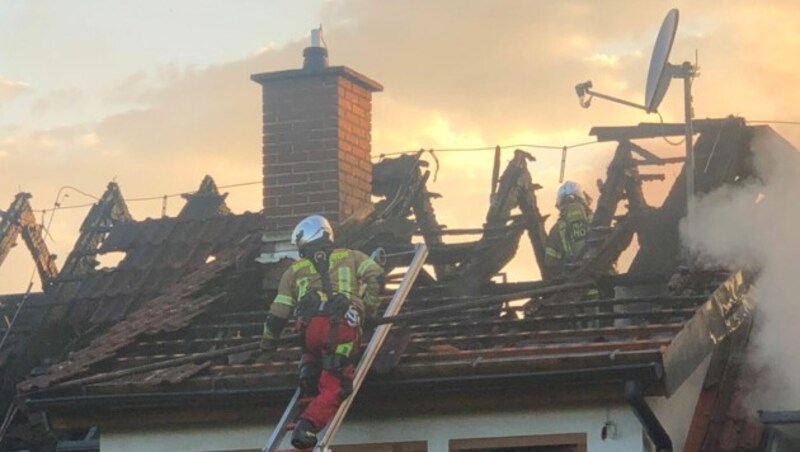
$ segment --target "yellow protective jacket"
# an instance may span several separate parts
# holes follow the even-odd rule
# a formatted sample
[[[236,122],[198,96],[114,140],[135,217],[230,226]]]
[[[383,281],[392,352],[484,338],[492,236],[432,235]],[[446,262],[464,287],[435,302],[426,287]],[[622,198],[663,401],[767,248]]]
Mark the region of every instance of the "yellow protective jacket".
[[[551,229],[547,237],[545,255],[545,265],[549,277],[560,277],[566,270],[566,265],[578,262],[581,256],[592,219],[592,212],[581,202],[572,202],[562,208],[558,220]]]
[[[329,256],[329,275],[333,292],[342,294],[355,306],[369,317],[374,316],[380,303],[379,295],[380,289],[379,279],[383,273],[383,269],[367,255],[357,250],[341,249],[334,249]],[[295,310],[299,301],[311,291],[316,291],[319,295],[321,300],[328,300],[323,288],[322,280],[311,260],[305,258],[298,261],[285,271],[280,281],[277,295],[270,308],[270,314],[279,318],[288,318]]]

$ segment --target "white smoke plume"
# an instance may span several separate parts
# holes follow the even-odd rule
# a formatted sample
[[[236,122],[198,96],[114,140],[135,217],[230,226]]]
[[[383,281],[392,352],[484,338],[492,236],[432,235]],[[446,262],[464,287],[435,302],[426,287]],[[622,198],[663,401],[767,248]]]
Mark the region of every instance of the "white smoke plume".
[[[800,341],[800,202],[800,153],[776,134],[761,129],[752,140],[753,161],[760,178],[744,181],[734,186],[724,186],[697,200],[690,221],[681,225],[682,240],[704,263],[732,268],[756,270],[758,275],[752,295],[757,307],[755,328],[751,342],[750,364],[759,376],[759,381],[751,385],[748,399],[749,409],[800,409],[800,354],[797,349]]]

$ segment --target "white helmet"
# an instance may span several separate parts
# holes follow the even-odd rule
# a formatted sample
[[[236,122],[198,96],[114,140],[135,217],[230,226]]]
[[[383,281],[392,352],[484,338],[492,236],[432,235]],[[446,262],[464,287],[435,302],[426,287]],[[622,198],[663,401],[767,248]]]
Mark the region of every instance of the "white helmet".
[[[318,215],[312,215],[300,221],[294,229],[291,236],[291,243],[296,246],[301,250],[313,242],[321,240],[326,240],[333,243],[334,237],[333,228],[329,222],[325,217]]]
[[[559,188],[557,194],[556,207],[561,208],[563,204],[572,200],[580,200],[583,204],[587,204],[585,193],[582,188],[578,183],[571,181],[566,181]]]

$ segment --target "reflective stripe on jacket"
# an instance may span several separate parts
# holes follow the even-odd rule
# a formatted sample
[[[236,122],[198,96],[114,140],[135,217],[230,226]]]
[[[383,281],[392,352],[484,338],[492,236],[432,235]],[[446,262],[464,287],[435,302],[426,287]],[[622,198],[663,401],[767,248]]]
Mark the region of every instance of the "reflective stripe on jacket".
[[[368,256],[360,251],[344,249],[336,249],[329,255],[329,275],[333,292],[342,294],[355,306],[369,317],[374,315],[380,303],[379,295],[380,289],[379,277],[383,274],[383,269]],[[270,314],[283,318],[288,318],[296,308],[299,301],[311,291],[316,291],[322,300],[326,300],[321,278],[311,260],[307,259],[301,259],[284,272],[279,284],[278,293],[270,308]]]
[[[551,277],[558,276],[564,272],[566,264],[577,262],[581,256],[593,215],[589,209],[580,202],[568,203],[561,211],[559,218],[550,231],[547,238],[545,253],[545,264]]]

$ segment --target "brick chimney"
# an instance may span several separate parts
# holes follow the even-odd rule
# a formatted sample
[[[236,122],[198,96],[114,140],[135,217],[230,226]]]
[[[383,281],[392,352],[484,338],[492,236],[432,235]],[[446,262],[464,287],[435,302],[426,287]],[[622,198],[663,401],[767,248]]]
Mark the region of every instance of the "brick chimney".
[[[304,68],[251,75],[251,79],[262,86],[263,100],[263,173],[264,181],[263,204],[267,218],[268,228],[277,231],[291,229],[297,221],[310,214],[323,214],[335,223],[339,223],[364,204],[370,202],[372,178],[372,168],[370,160],[371,138],[371,95],[384,89],[380,84],[349,68],[342,66],[329,67],[327,63],[327,49],[319,45],[319,32],[315,29],[312,33],[312,46],[304,49]]]

